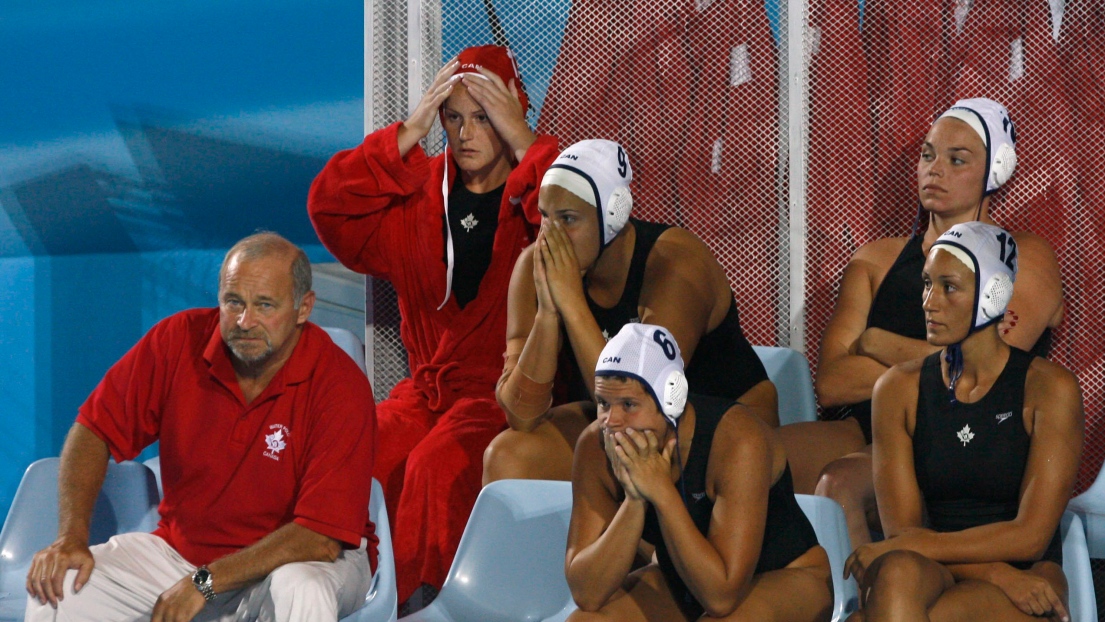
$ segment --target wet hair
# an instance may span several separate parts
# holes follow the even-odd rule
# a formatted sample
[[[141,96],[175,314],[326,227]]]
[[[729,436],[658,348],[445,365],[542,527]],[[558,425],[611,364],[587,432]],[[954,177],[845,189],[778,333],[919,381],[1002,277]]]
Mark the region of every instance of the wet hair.
[[[232,258],[239,256],[244,260],[254,260],[268,257],[294,255],[291,265],[291,274],[293,281],[293,291],[294,307],[298,309],[304,297],[312,289],[312,272],[310,262],[304,251],[277,233],[269,231],[259,231],[235,243],[226,254],[219,272],[219,290],[221,291],[227,268]]]

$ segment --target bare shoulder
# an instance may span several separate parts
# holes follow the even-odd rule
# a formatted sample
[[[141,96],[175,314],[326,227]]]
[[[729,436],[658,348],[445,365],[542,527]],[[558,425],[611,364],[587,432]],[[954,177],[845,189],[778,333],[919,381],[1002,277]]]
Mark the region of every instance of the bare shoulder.
[[[1041,236],[1029,231],[1017,231],[1012,234],[1017,243],[1019,256],[1018,269],[1043,270],[1058,272],[1059,268],[1056,253],[1048,240]]]
[[[664,264],[679,268],[690,266],[697,269],[717,263],[715,256],[710,248],[704,241],[691,231],[678,227],[672,226],[663,232],[657,240],[649,257],[651,264],[654,257],[664,260]],[[688,261],[688,259],[697,259],[700,261]]]
[[[876,382],[873,392],[880,392],[891,395],[911,394],[916,397],[921,372],[925,359],[921,358],[908,361],[895,365],[882,374]]]
[[[1076,376],[1068,369],[1047,359],[1040,357],[1035,357],[1030,364],[1026,379],[1026,398],[1038,401],[1054,401],[1059,400],[1068,401],[1076,398],[1081,403],[1081,390]]]
[[[909,240],[907,237],[894,237],[875,240],[864,245],[857,249],[849,262],[859,264],[880,267],[883,271],[887,271],[902,251]]]
[[[773,430],[758,416],[750,409],[740,404],[734,404],[721,418],[716,428],[711,455],[728,455],[727,461],[731,463],[741,455],[756,455],[764,452],[771,456],[779,443]]]
[[[516,274],[520,270],[530,270],[525,274],[532,274],[533,262],[533,254],[536,247],[536,243],[531,243],[521,251],[513,269]]]

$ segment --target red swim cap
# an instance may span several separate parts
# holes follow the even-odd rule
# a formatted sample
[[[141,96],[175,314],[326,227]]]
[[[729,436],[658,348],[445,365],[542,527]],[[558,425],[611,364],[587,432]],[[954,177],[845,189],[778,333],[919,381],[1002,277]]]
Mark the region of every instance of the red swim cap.
[[[508,48],[496,45],[485,45],[466,48],[458,56],[459,66],[456,73],[477,73],[477,66],[482,66],[500,77],[509,90],[510,81],[514,81],[524,113],[529,107],[529,101],[523,84],[515,57]]]

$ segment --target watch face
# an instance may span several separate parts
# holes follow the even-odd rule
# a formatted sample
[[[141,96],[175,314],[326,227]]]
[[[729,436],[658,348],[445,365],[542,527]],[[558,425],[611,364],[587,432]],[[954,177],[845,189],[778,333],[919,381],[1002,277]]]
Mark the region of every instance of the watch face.
[[[197,585],[206,584],[210,579],[210,572],[205,568],[199,568],[193,576],[193,582]]]

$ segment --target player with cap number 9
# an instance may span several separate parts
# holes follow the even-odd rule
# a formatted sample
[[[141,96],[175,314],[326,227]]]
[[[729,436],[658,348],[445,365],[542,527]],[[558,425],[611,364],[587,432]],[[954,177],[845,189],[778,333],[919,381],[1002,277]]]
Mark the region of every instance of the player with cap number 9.
[[[631,322],[603,347],[594,375],[597,419],[580,435],[573,472],[573,506],[566,557],[567,582],[580,609],[568,620],[698,620],[706,613],[711,619],[825,621],[832,615],[831,567],[810,523],[796,501],[785,451],[770,427],[751,409],[731,400],[690,393],[679,345],[665,327]],[[655,562],[632,569],[641,542],[655,546]]]
[[[632,219],[634,167],[621,145],[607,140],[584,140],[564,149],[542,178],[538,206],[543,220],[536,243],[521,255],[512,275],[509,299],[505,364],[496,394],[512,427],[493,440],[484,457],[484,482],[508,478],[569,479],[571,471],[571,455],[580,431],[594,420],[593,371],[606,339],[631,322],[663,324],[682,346],[688,377],[702,393],[736,399],[755,408],[772,427],[778,424],[776,391],[740,326],[736,302],[724,270],[702,240],[683,228]],[[559,373],[558,402],[554,404],[553,384]]]

